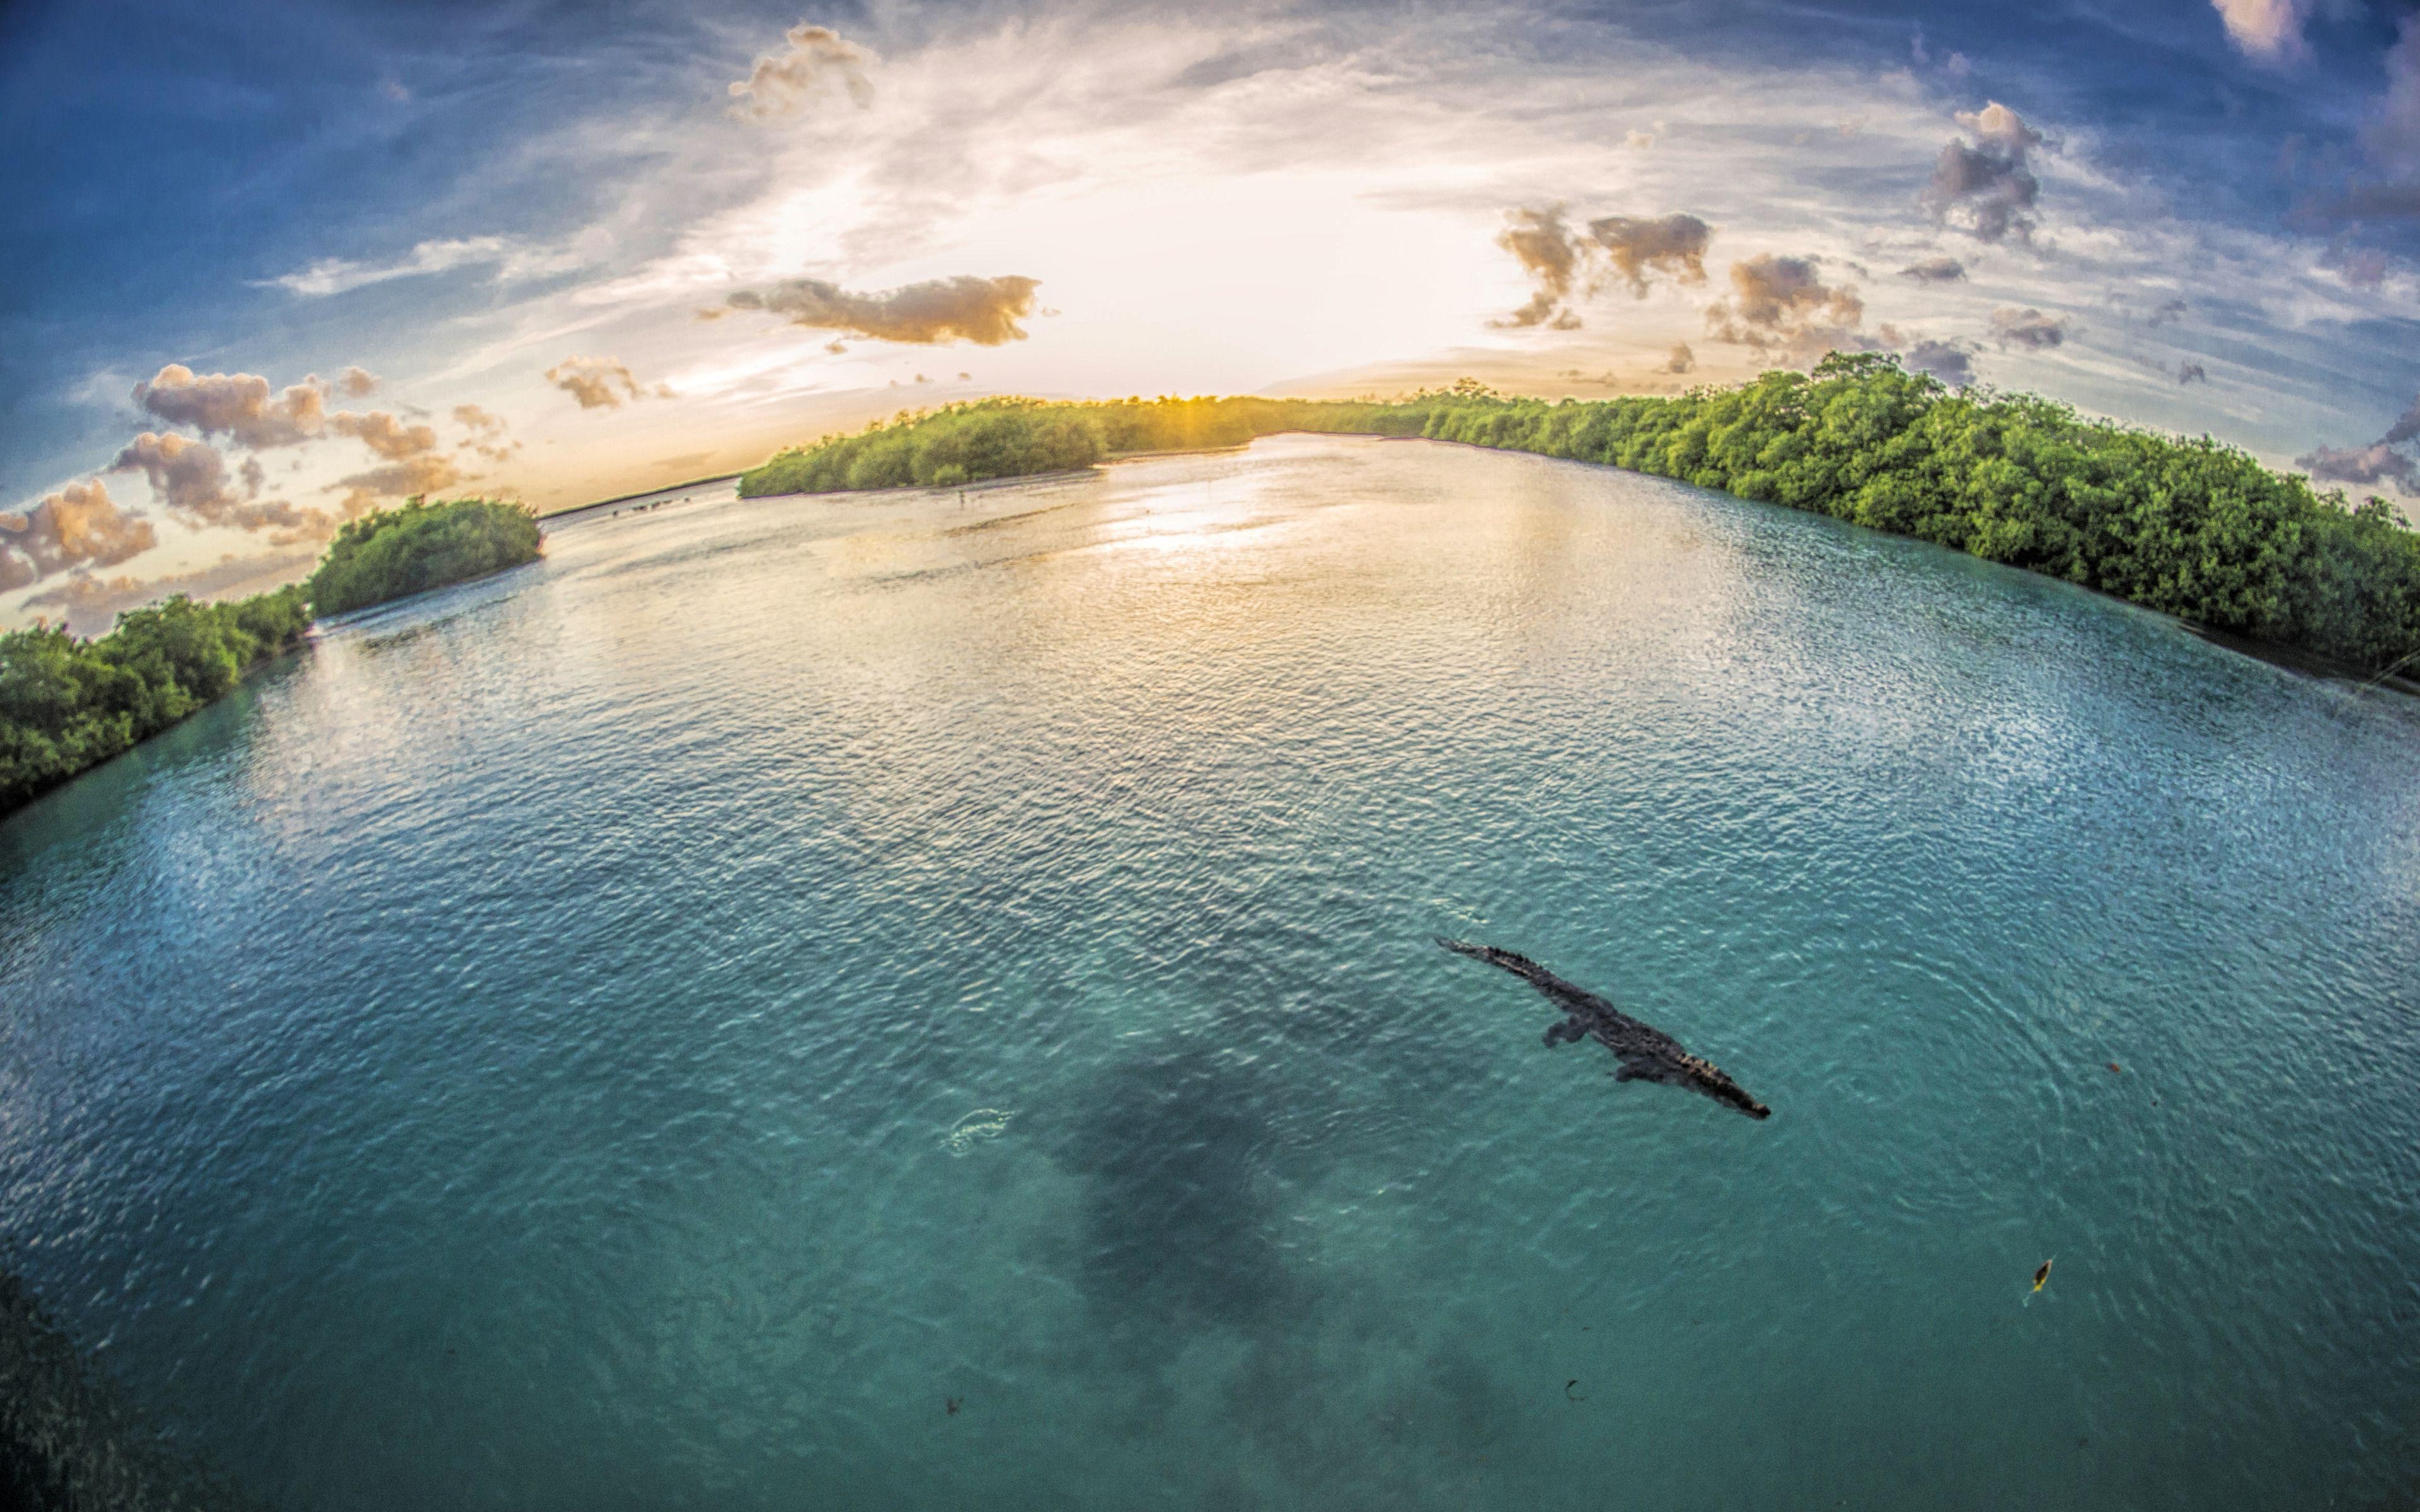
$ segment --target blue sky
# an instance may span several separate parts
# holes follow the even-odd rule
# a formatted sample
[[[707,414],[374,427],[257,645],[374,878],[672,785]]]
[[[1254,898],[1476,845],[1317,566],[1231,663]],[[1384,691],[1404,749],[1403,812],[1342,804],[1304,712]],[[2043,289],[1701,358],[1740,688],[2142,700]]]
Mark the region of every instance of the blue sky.
[[[1731,380],[1840,344],[1890,349],[1947,378],[2051,393],[2100,414],[2226,439],[2364,490],[2398,492],[2416,477],[2397,424],[2420,389],[2420,39],[2403,43],[2409,8],[2328,0],[2181,0],[2024,6],[1712,4],[1154,7],[1047,5],[41,5],[0,7],[0,624],[70,611],[84,624],[172,588],[225,592],[298,575],[334,521],[411,488],[509,490],[549,508],[747,464],[776,446],[904,408],[985,393],[1385,392],[1473,374],[1510,390],[1595,396]]]

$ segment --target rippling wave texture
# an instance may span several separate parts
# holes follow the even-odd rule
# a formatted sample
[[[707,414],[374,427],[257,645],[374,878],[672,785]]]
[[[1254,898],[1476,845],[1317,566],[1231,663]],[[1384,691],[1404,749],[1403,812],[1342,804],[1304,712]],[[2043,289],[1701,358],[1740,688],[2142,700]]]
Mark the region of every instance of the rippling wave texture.
[[[2399,1504],[2420,1461],[2420,725],[2409,702],[2239,658],[2148,612],[1944,550],[1631,474],[1421,442],[1293,439],[969,494],[694,500],[559,530],[539,565],[370,613],[186,724],[0,825],[0,1233],[59,1322],[145,1409],[271,1504],[294,1508],[2295,1506]],[[1436,949],[1436,934],[1515,949],[1669,1034],[1780,1110],[1765,1123],[1541,1044],[1536,995]]]

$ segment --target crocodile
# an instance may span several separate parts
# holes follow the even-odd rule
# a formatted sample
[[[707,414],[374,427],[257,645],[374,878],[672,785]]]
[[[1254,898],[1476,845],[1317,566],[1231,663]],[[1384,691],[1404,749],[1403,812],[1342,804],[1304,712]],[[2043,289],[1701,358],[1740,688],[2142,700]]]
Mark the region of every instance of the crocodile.
[[[1545,1030],[1544,1043],[1549,1047],[1593,1038],[1619,1059],[1616,1081],[1646,1080],[1684,1088],[1721,1102],[1757,1119],[1766,1119],[1772,1112],[1710,1062],[1688,1053],[1672,1037],[1621,1011],[1609,1001],[1559,978],[1529,959],[1503,949],[1436,936],[1436,943],[1450,950],[1498,967],[1523,979],[1567,1015]]]

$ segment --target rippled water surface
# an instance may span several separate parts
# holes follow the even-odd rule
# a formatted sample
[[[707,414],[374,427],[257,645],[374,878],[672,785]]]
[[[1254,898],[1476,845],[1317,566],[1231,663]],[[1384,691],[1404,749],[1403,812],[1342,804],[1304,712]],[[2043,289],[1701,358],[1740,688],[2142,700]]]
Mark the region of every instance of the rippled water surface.
[[[726,490],[555,530],[544,564],[350,622],[223,705],[0,825],[0,1230],[27,1281],[145,1405],[275,1505],[334,1509],[2146,1507],[2410,1505],[2420,1454],[2420,713],[2212,648],[2154,615],[1922,546],[1615,471],[1423,443],[1295,440],[975,492],[732,501]],[[1541,1046],[1547,1005],[1515,980],[1437,949],[1436,933],[1518,949],[1679,1037],[1776,1109],[1762,1124],[1675,1088],[1612,1082],[1601,1049]]]

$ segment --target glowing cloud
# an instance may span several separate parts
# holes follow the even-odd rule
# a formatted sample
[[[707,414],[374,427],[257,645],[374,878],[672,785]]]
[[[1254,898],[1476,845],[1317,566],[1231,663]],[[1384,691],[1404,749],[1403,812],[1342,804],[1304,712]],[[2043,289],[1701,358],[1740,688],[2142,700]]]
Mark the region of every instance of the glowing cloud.
[[[138,516],[123,513],[109,495],[102,480],[96,478],[69,486],[45,497],[31,509],[21,513],[0,513],[0,592],[23,587],[52,574],[75,567],[114,565],[157,544],[152,525]]]
[[[573,396],[582,409],[601,408],[617,409],[628,399],[638,400],[645,395],[628,367],[616,359],[574,357],[564,360],[545,373],[546,380]]]
[[[2289,64],[2308,58],[2308,49],[2302,31],[2311,8],[2311,0],[2211,0],[2232,42],[2248,56],[2272,64]]]
[[[1589,222],[1585,236],[1575,236],[1564,223],[1562,206],[1510,210],[1496,243],[1512,255],[1531,280],[1534,292],[1529,301],[1494,325],[1503,328],[1578,329],[1582,323],[1569,301],[1595,290],[1604,276],[1619,276],[1641,300],[1648,294],[1651,276],[1658,272],[1683,283],[1704,283],[1703,259],[1714,231],[1703,220],[1683,213],[1647,218],[1610,216]]]
[[[348,516],[357,516],[374,507],[380,500],[431,494],[463,481],[464,474],[451,459],[439,454],[422,454],[348,475],[328,486],[327,491],[346,490],[341,509]]]
[[[362,413],[344,411],[333,416],[328,426],[336,434],[358,438],[376,455],[388,460],[403,460],[436,450],[438,440],[434,428],[427,424],[406,424],[391,412],[372,411]]]
[[[1701,284],[1707,279],[1702,262],[1714,231],[1704,221],[1687,214],[1669,214],[1656,218],[1607,217],[1590,222],[1590,235],[1638,297],[1645,298],[1650,271],[1660,271],[1683,283]]]
[[[1852,287],[1823,283],[1819,258],[1765,255],[1731,264],[1730,274],[1733,293],[1707,307],[1708,331],[1719,341],[1764,348],[1786,347],[1805,351],[1845,345],[1869,345],[1854,333],[1863,317],[1863,301]]]
[[[205,435],[224,434],[239,446],[259,448],[296,444],[316,437],[324,428],[326,389],[315,377],[274,394],[267,378],[244,373],[197,375],[180,363],[163,365],[152,378],[135,385],[132,397],[147,413],[169,424],[188,425]],[[376,383],[366,373],[355,368],[347,371]]]
[[[1560,206],[1540,209],[1519,208],[1507,212],[1505,224],[1496,243],[1512,255],[1531,279],[1535,290],[1529,301],[1496,324],[1515,329],[1547,324],[1556,329],[1572,329],[1580,323],[1568,309],[1560,308],[1571,293],[1579,264],[1579,253],[1564,225]]]
[[[729,308],[770,312],[802,327],[906,344],[938,344],[960,339],[981,346],[996,346],[1028,337],[1016,321],[1032,314],[1038,280],[1014,275],[988,278],[964,275],[913,284],[879,294],[852,293],[824,280],[790,279],[760,290],[742,289],[726,297]]]
[[[871,51],[844,39],[828,27],[801,23],[786,31],[787,51],[758,56],[748,78],[728,85],[735,115],[760,121],[786,115],[817,101],[837,86],[861,110],[872,103],[873,88],[863,69],[879,60]]]

